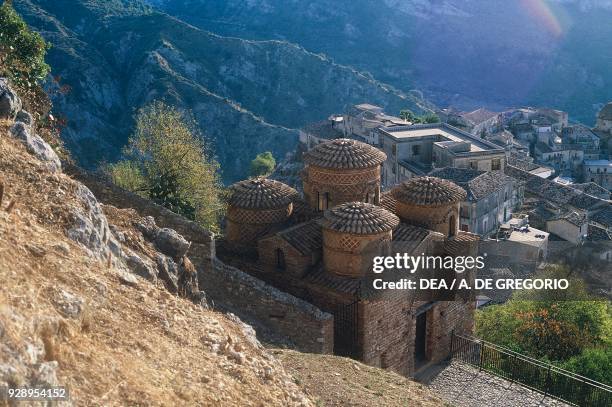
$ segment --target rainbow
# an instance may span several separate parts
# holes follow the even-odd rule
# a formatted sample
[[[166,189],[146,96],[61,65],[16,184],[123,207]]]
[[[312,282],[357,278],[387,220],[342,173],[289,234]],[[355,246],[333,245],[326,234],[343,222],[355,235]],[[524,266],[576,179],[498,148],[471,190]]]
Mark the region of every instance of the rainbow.
[[[550,5],[544,0],[520,0],[520,4],[523,6],[533,19],[540,23],[554,36],[558,38],[562,36],[564,31],[560,20],[553,11]]]

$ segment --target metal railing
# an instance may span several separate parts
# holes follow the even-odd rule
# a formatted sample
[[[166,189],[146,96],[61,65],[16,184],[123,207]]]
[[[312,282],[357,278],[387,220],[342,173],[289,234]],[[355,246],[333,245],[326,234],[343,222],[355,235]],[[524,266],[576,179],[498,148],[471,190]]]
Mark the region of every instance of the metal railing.
[[[527,356],[521,354],[504,347],[475,338],[453,333],[451,344],[451,358],[472,365],[482,370],[541,393],[546,397],[550,397],[576,406],[597,407],[612,406],[612,387]]]

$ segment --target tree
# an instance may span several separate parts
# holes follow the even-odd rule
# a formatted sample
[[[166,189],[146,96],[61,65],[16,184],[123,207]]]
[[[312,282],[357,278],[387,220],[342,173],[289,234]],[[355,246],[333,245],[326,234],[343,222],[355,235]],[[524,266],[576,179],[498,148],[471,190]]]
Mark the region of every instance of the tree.
[[[406,121],[414,122],[414,120],[416,117],[416,115],[412,111],[408,109],[405,109],[400,111],[400,118]]]
[[[419,119],[421,123],[427,123],[429,124],[438,123],[441,121],[439,117],[435,114],[433,113],[431,113],[420,117]]]
[[[255,177],[262,176],[268,176],[273,172],[276,165],[276,162],[271,152],[270,151],[258,154],[255,159],[251,161],[250,172],[251,176]]]
[[[0,74],[8,76],[11,81],[22,86],[31,86],[45,79],[50,70],[44,59],[47,51],[50,46],[38,33],[31,31],[25,22],[17,13],[9,2],[5,1],[0,8]]]
[[[608,302],[591,296],[587,291],[584,283],[581,279],[571,276],[571,272],[566,267],[549,267],[539,274],[535,278],[566,278],[570,281],[568,290],[527,290],[516,292],[507,303],[485,308],[477,313],[476,323],[477,335],[489,341],[538,358],[559,364],[566,363],[577,373],[590,377],[586,366],[592,365],[592,360],[603,359],[610,356],[598,353],[593,350],[610,348],[611,340],[612,319]]]
[[[108,167],[108,171],[113,181],[119,186],[151,199],[173,211],[195,221],[213,231],[219,231],[219,221],[223,211],[221,182],[218,173],[219,165],[211,156],[199,133],[193,120],[189,116],[162,102],[155,102],[137,112],[136,129],[124,151],[125,159]]]
[[[414,123],[412,124],[433,123],[439,123],[440,119],[437,115],[433,113],[429,113],[424,115],[418,116],[412,111],[408,109],[400,110],[400,118],[407,121]]]

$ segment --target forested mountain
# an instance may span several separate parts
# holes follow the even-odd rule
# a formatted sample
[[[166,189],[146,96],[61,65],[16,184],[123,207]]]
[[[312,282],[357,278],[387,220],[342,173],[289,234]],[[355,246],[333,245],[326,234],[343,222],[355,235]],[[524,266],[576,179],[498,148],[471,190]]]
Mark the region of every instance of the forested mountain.
[[[453,105],[461,109],[471,109],[483,105],[493,110],[516,105],[542,105],[568,110],[573,118],[589,124],[593,124],[596,110],[612,98],[612,0],[353,0],[229,0],[221,1],[199,0],[148,0],[165,11],[199,27],[225,35],[256,39],[281,39],[297,43],[314,52],[322,52],[338,61],[372,73],[376,78],[403,90],[416,88],[424,90],[426,97],[441,106]]]
[[[201,29],[149,7],[140,1],[118,0],[15,0],[14,5],[32,27],[40,32],[52,45],[47,58],[63,91],[54,93],[55,110],[69,121],[64,135],[73,154],[82,165],[93,167],[104,161],[116,161],[132,127],[135,110],[156,99],[163,99],[172,104],[191,111],[221,163],[224,179],[228,182],[246,176],[249,162],[260,152],[270,150],[280,159],[297,144],[297,128],[309,122],[326,118],[329,114],[342,111],[351,104],[366,101],[381,105],[396,114],[404,107],[420,111],[426,104],[407,92],[402,93],[346,66],[339,65],[324,56],[311,53],[299,46],[283,41],[257,41],[223,36]]]

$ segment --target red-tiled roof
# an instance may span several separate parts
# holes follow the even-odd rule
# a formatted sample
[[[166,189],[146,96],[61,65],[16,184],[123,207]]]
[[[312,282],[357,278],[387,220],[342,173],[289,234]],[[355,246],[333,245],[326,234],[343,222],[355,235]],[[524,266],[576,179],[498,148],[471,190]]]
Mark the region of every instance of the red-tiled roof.
[[[338,139],[322,143],[304,154],[304,160],[306,164],[324,168],[343,169],[354,169],[374,167],[378,166],[386,160],[386,154],[376,148],[365,143],[350,139]]]
[[[349,202],[333,208],[325,212],[323,224],[325,228],[340,232],[364,235],[381,233],[390,231],[399,225],[399,219],[397,216],[383,208],[375,205],[361,202]]]
[[[236,207],[250,209],[265,209],[278,208],[288,204],[299,197],[298,192],[294,189],[281,182],[264,178],[256,178],[237,182],[230,187],[230,193],[229,204]]]
[[[465,200],[467,195],[464,189],[449,181],[434,177],[416,177],[403,182],[393,189],[392,193],[395,200],[421,206],[437,206],[459,202]]]

